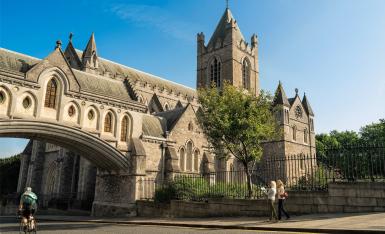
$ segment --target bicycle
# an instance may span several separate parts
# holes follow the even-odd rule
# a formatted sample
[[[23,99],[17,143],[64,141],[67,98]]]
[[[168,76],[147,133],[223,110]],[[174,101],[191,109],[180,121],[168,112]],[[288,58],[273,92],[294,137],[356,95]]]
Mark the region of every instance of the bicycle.
[[[36,234],[37,232],[37,223],[34,217],[33,216],[29,216],[26,223],[24,222],[24,218],[20,216],[19,215],[20,221],[19,230],[19,234],[25,233],[23,234],[30,233]]]

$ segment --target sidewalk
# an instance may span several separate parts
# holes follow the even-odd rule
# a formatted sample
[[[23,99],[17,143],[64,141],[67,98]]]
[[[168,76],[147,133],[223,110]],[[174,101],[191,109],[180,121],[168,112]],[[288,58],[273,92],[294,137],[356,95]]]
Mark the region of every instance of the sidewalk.
[[[38,216],[37,219],[43,221],[56,221],[79,222],[111,223],[124,224],[149,225],[176,226],[190,227],[211,228],[257,230],[286,231],[326,233],[385,233],[385,213],[346,213],[344,214],[320,214],[295,216],[288,220],[281,221],[277,223],[268,222],[266,218],[256,217],[227,217],[205,218],[148,218],[144,217],[124,218],[106,218],[79,216]]]

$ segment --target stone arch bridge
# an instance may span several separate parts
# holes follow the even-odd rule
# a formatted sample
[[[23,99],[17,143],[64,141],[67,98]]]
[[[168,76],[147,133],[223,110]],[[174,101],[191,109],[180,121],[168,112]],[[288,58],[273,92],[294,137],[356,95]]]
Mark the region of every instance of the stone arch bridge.
[[[93,34],[84,51],[75,50],[71,40],[63,53],[60,41],[52,52],[44,59],[39,59],[0,48],[0,137],[26,138],[50,143],[77,153],[97,167],[97,173],[95,185],[95,195],[92,209],[93,215],[124,214],[132,214],[135,209],[135,201],[140,198],[140,180],[144,178],[163,179],[167,176],[183,171],[190,173],[198,173],[202,170],[212,170],[212,159],[205,153],[208,143],[198,125],[192,126],[196,121],[195,111],[197,107],[197,101],[194,97],[196,91],[149,74],[98,57]],[[187,141],[192,146],[186,154],[182,149],[186,147]]]

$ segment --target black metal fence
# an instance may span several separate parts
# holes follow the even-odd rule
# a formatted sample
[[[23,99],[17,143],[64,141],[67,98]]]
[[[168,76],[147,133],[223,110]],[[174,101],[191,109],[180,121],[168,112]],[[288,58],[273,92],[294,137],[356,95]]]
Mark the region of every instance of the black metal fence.
[[[243,171],[222,171],[205,174],[194,174],[178,173],[174,174],[172,179],[165,182],[149,178],[146,178],[139,181],[140,199],[153,199],[155,194],[159,197],[166,196],[171,194],[174,199],[189,200],[204,200],[210,198],[251,199],[266,198],[262,187],[267,187],[270,181],[283,180],[286,189],[291,191],[302,190],[314,191],[327,190],[329,182],[344,181],[348,182],[361,181],[375,182],[376,181],[385,181],[385,147],[378,145],[369,146],[350,146],[324,150],[318,152],[318,155],[288,155],[284,157],[273,157],[262,160],[251,172],[252,189],[251,196],[249,196],[246,173]]]

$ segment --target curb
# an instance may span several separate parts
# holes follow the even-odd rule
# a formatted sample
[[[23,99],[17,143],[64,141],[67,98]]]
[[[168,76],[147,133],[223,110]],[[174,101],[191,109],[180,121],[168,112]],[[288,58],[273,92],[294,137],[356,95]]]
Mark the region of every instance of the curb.
[[[39,220],[46,221],[51,221],[74,222],[79,222],[109,224],[123,224],[130,225],[128,224],[139,225],[164,226],[187,227],[204,228],[211,229],[209,228],[222,229],[254,230],[269,231],[274,231],[297,232],[327,233],[345,234],[354,233],[384,233],[384,230],[350,229],[344,229],[312,228],[302,228],[280,227],[251,226],[231,225],[205,224],[201,224],[179,223],[157,222],[145,221],[119,221],[97,220],[74,220],[43,218],[39,218]]]

